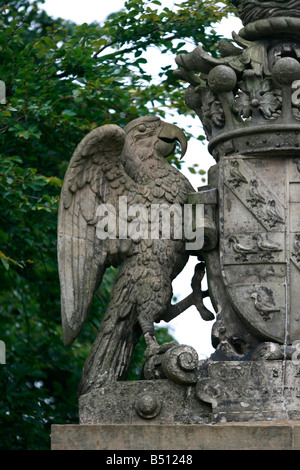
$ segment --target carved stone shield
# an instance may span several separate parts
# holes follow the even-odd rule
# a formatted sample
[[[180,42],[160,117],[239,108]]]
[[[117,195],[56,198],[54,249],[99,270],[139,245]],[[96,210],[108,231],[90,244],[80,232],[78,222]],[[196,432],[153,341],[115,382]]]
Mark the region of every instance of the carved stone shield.
[[[220,257],[223,279],[227,293],[234,310],[256,337],[262,340],[290,344],[300,337],[300,168],[300,157],[290,156],[270,156],[266,157],[258,156],[233,156],[220,158],[219,204],[220,242]]]

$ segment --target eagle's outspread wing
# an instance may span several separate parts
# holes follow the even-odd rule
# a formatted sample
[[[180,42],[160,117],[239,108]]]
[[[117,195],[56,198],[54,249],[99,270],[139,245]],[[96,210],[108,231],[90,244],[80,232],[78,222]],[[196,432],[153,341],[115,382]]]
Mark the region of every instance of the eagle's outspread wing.
[[[89,312],[94,294],[100,283],[106,267],[114,263],[110,256],[114,253],[119,253],[119,240],[99,240],[96,233],[97,209],[100,204],[107,203],[115,204],[118,194],[122,193],[125,187],[124,170],[120,157],[125,142],[125,133],[121,128],[115,125],[106,125],[93,130],[80,142],[71,159],[66,173],[61,193],[58,222],[58,262],[61,291],[61,309],[64,344],[71,344],[78,336]]]

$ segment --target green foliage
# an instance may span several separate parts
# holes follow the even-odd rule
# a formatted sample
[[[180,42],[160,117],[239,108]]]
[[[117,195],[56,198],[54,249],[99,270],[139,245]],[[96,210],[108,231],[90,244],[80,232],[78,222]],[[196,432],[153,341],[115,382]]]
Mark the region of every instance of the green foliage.
[[[161,1],[128,0],[121,12],[111,15],[103,24],[77,25],[65,20],[50,18],[38,5],[37,1],[7,0],[2,7],[0,22],[0,80],[5,82],[7,94],[6,104],[0,104],[0,287],[0,339],[5,341],[7,353],[6,365],[0,365],[0,449],[48,449],[51,423],[77,423],[77,401],[76,392],[84,362],[93,341],[117,274],[115,268],[108,271],[96,297],[87,324],[75,344],[70,348],[63,347],[60,320],[60,297],[56,253],[56,220],[61,185],[70,158],[77,144],[91,129],[111,122],[123,126],[132,119],[154,112],[164,118],[169,110],[175,109],[180,113],[186,113],[181,86],[173,76],[172,67],[166,61],[156,81],[146,69],[149,47],[159,48],[161,55],[184,53],[186,42],[197,44],[201,42],[212,52],[216,49],[217,35],[207,28],[226,14],[213,2],[188,0],[180,3],[174,11],[161,7]],[[132,365],[130,379],[138,378],[143,347],[141,341]],[[167,332],[163,329],[159,333],[162,341],[169,339]]]

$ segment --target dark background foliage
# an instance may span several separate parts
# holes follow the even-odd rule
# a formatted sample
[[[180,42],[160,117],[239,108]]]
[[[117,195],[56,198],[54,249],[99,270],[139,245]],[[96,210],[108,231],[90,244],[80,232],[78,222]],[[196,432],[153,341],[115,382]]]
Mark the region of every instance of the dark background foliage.
[[[84,362],[97,331],[118,270],[109,269],[97,294],[88,320],[79,338],[72,347],[63,347],[60,320],[60,298],[56,251],[57,211],[62,180],[73,151],[81,139],[93,128],[108,123],[113,123],[123,126],[132,119],[151,113],[166,117],[166,109],[175,109],[181,114],[187,113],[184,103],[182,85],[173,76],[173,67],[166,65],[161,69],[159,82],[153,82],[151,75],[144,70],[150,45],[159,47],[161,54],[170,53],[174,55],[184,52],[186,42],[205,45],[206,49],[213,52],[217,49],[218,35],[208,27],[228,14],[229,8],[220,9],[214,1],[182,1],[175,12],[161,6],[160,1],[127,0],[123,10],[108,17],[103,24],[77,25],[67,20],[50,18],[41,8],[41,2],[31,1],[7,0],[2,7],[0,19],[0,79],[6,83],[7,103],[0,105],[0,338],[6,345],[6,365],[0,365],[0,449],[49,449],[51,423],[78,423],[76,393]],[[142,339],[135,353],[129,378],[133,380],[140,376],[144,345]],[[171,339],[167,331],[162,329],[157,333],[161,342]],[[175,155],[172,162],[179,165]]]

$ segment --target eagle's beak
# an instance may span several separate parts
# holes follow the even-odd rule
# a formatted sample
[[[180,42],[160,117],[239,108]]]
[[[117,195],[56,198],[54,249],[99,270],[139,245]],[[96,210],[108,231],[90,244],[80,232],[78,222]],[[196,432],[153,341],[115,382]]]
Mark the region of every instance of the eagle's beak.
[[[185,155],[187,148],[187,139],[184,133],[178,126],[164,122],[162,120],[161,126],[161,130],[158,136],[160,140],[165,144],[160,146],[160,150],[164,157],[166,158],[174,152],[177,140],[181,146],[181,159]]]

